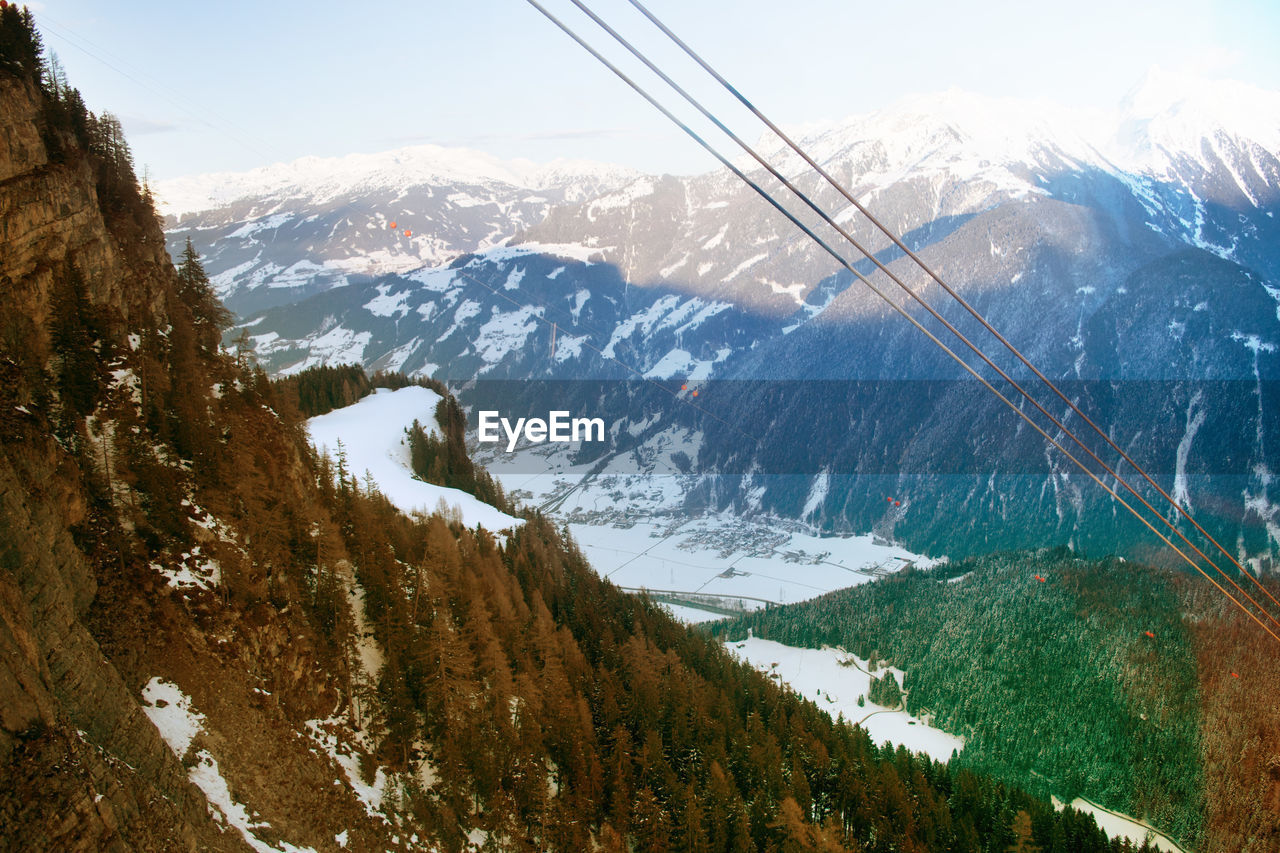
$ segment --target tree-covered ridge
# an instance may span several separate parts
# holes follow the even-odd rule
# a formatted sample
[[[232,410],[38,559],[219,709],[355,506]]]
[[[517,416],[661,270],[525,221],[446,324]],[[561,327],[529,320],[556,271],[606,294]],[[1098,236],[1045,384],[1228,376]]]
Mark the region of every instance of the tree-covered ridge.
[[[501,487],[484,469],[475,465],[468,454],[466,444],[466,415],[443,382],[427,377],[410,378],[401,373],[380,371],[368,376],[360,365],[317,365],[273,382],[282,403],[307,419],[353,404],[378,388],[394,390],[414,385],[432,390],[442,398],[432,414],[433,422],[425,425],[416,420],[408,431],[411,468],[415,476],[426,482],[464,491],[506,512],[514,512]]]
[[[41,37],[29,8],[7,2],[0,12],[0,74],[38,89],[41,97],[40,134],[51,162],[56,164],[86,162],[92,170],[100,203],[104,211],[121,218],[119,223],[107,221],[118,235],[128,232],[132,239],[142,239],[147,229],[138,225],[144,214],[158,221],[148,187],[139,185],[135,174],[133,156],[118,118],[109,112],[96,115],[89,111],[79,90],[70,86],[56,57],[45,58]]]
[[[328,500],[355,566],[387,664],[375,688],[383,713],[373,724],[383,737],[379,760],[405,767],[423,738],[444,784],[411,793],[411,807],[423,826],[432,827],[450,848],[461,841],[459,826],[480,825],[506,850],[583,850],[597,843],[607,850],[1004,850],[1022,840],[1052,851],[1123,849],[1125,845],[1107,841],[1088,816],[1054,811],[1048,803],[969,770],[871,744],[863,731],[832,722],[824,713],[732,659],[718,642],[676,623],[654,603],[622,593],[590,569],[574,546],[536,514],[503,545],[436,517],[410,520],[353,481],[330,483]]]
[[[1187,604],[1188,611],[1197,615],[1194,625],[1202,695],[1202,751],[1207,805],[1206,836],[1202,850],[1227,850],[1255,853],[1280,849],[1280,702],[1280,654],[1276,653],[1274,640],[1208,586],[1192,585]]]
[[[369,376],[359,364],[323,365],[310,367],[293,374],[274,379],[274,384],[286,405],[293,407],[305,418],[311,418],[353,404],[378,388],[395,390],[413,385],[430,389],[445,397],[449,397],[449,391],[443,383],[429,377],[409,377],[401,373],[380,371]]]
[[[413,472],[424,481],[465,491],[506,512],[515,512],[515,507],[508,500],[500,484],[487,471],[473,463],[466,449],[466,421],[465,414],[455,398],[447,393],[437,406],[435,417],[442,435],[437,436],[427,431],[419,422],[415,421],[409,431],[410,462]]]
[[[1115,559],[1087,563],[1065,549],[972,558],[931,571],[912,571],[794,605],[760,611],[712,630],[735,638],[750,628],[759,636],[798,646],[840,645],[863,657],[875,656],[907,671],[907,707],[912,713],[933,713],[938,727],[967,737],[958,763],[1048,796],[1070,799],[1078,795],[1147,819],[1193,845],[1200,837],[1204,808],[1199,747],[1199,699],[1195,656],[1171,575]]]

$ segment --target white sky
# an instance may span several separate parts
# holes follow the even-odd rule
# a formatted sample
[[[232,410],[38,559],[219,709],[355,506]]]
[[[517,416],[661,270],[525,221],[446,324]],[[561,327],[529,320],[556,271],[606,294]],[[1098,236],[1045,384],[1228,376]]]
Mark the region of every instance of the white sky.
[[[45,0],[32,5],[45,38],[94,112],[109,110],[121,117],[138,161],[156,179],[221,170],[241,170],[297,157],[380,151],[429,141],[541,161],[563,156],[617,162],[646,171],[699,172],[715,167],[712,160],[523,0],[430,0],[421,3],[247,2]],[[959,88],[991,95],[1046,98],[1077,106],[1112,107],[1151,65],[1240,80],[1280,90],[1280,4],[1270,0],[1165,0],[1155,3],[1078,0],[1068,3],[827,0],[651,0],[646,4],[775,120],[790,125],[831,120],[888,106],[906,94]],[[664,61],[678,57],[624,0],[591,0],[591,7]],[[566,0],[542,0],[597,45],[612,44]],[[759,132],[717,89],[695,87],[750,139]],[[679,80],[695,79],[689,62],[672,63]]]

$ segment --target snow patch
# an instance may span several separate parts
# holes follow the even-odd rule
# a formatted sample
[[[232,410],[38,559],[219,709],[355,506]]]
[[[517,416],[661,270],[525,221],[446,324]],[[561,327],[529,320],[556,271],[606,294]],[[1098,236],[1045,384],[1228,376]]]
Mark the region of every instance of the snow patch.
[[[954,752],[962,751],[965,743],[963,738],[932,727],[927,720],[907,714],[905,710],[886,708],[867,700],[872,678],[869,662],[841,650],[827,647],[818,650],[793,647],[762,638],[750,637],[743,641],[725,643],[730,652],[776,681],[789,687],[824,710],[833,718],[843,715],[844,719],[865,729],[875,743],[888,742],[929,756],[937,761],[949,761]],[[894,668],[887,668],[880,676],[892,671],[900,685],[905,681],[905,673]],[[863,697],[864,705],[858,705],[858,697]]]
[[[521,282],[525,276],[525,270],[521,267],[517,267],[512,269],[504,283],[504,289],[509,291],[518,289]],[[561,271],[565,268],[561,267]]]
[[[709,251],[715,248],[722,243],[728,228],[728,224],[726,222],[715,235],[703,243],[702,250]]]
[[[408,301],[410,293],[407,289],[393,294],[389,292],[392,285],[386,284],[377,285],[377,295],[363,306],[368,311],[377,316],[385,317],[398,316],[402,317],[408,314]]]
[[[801,519],[807,519],[821,508],[828,494],[830,485],[830,470],[824,470],[814,481],[801,514]]]
[[[381,766],[375,770],[373,783],[365,783],[361,773],[359,756],[353,748],[339,739],[336,732],[347,728],[347,721],[338,717],[325,720],[308,720],[305,724],[306,732],[344,772],[349,787],[361,802],[370,817],[385,820],[381,810],[389,777]]]
[[[189,552],[181,552],[177,558],[171,557],[164,562],[151,562],[150,567],[164,576],[168,586],[179,590],[188,589],[214,590],[220,585],[220,565],[217,561],[202,554],[202,545],[194,545]]]
[[[478,330],[475,346],[478,356],[488,365],[494,365],[500,362],[511,352],[526,345],[529,337],[536,329],[543,312],[541,307],[525,306],[517,310],[504,313],[494,312],[490,319]]]
[[[438,434],[434,412],[441,396],[428,389],[412,386],[393,391],[381,389],[350,406],[309,419],[307,426],[312,441],[319,451],[335,455],[340,441],[345,452],[347,470],[360,479],[367,472],[384,495],[405,513],[434,512],[441,505],[456,508],[466,527],[482,526],[492,531],[508,529],[524,522],[512,517],[462,491],[427,483],[415,478],[411,470],[406,432],[415,419],[429,432]]]
[[[248,845],[259,853],[315,853],[313,848],[296,846],[282,841],[275,847],[257,838],[252,830],[269,828],[269,824],[253,819],[248,809],[233,798],[216,760],[208,750],[202,749],[195,753],[195,761],[188,770],[188,779],[205,794],[212,818],[238,830]],[[195,737],[201,732],[206,718],[194,709],[190,699],[176,684],[154,676],[142,690],[142,709],[155,726],[175,756],[183,762]]]
[[[142,709],[160,733],[162,738],[179,760],[184,758],[192,742],[202,729],[205,719],[203,715],[195,711],[189,697],[175,684],[153,676],[142,690]]]
[[[1188,404],[1187,413],[1187,426],[1176,450],[1175,475],[1172,496],[1176,504],[1188,512],[1193,512],[1189,494],[1186,464],[1194,438],[1206,419],[1207,411],[1201,405],[1203,391],[1197,390]]]
[[[769,257],[769,253],[765,252],[752,256],[741,263],[720,280],[723,282],[728,282],[750,267]]]

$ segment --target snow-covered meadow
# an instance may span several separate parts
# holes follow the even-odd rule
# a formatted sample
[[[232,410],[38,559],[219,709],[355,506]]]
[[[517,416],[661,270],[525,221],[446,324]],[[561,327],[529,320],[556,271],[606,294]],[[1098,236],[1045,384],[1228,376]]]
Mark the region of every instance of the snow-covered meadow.
[[[629,526],[570,524],[570,531],[596,570],[622,588],[688,595],[687,606],[696,608],[698,599],[714,600],[731,609],[753,610],[766,604],[795,603],[835,590],[865,583],[924,558],[895,545],[876,541],[869,535],[849,537],[823,536],[801,530],[784,529],[765,520],[747,521],[725,513],[686,519],[658,519],[639,521]],[[686,621],[698,621],[698,614],[688,614]]]
[[[872,671],[868,662],[837,648],[807,649],[789,646],[762,638],[750,637],[745,640],[726,644],[732,653],[758,670],[814,702],[834,718],[841,716],[848,722],[860,725],[876,743],[891,742],[943,762],[964,748],[964,739],[930,726],[928,720],[910,715],[904,710],[882,707],[866,698],[870,689]],[[900,684],[905,680],[905,673],[889,666],[876,672],[879,678],[892,671]],[[858,705],[859,696],[865,703]]]
[[[309,419],[307,426],[313,445],[336,459],[340,444],[347,470],[361,480],[368,474],[381,492],[394,504],[406,513],[433,512],[441,506],[457,510],[466,527],[480,526],[496,532],[524,523],[465,492],[428,483],[416,478],[411,469],[407,431],[416,419],[427,431],[439,435],[435,412],[441,396],[426,388],[412,386],[396,390],[380,389],[350,406]]]

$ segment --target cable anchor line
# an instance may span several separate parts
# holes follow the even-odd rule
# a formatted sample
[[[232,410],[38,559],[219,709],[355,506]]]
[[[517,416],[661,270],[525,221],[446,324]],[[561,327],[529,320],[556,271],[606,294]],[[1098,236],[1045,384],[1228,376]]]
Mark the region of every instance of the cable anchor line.
[[[785,217],[886,303],[977,380],[1016,414],[1024,420],[1051,445],[1062,453],[1162,541],[1278,642],[1280,637],[1216,581],[1204,571],[1202,567],[1175,545],[1130,504],[1033,420],[949,347],[877,287],[827,243],[772,196],[727,159],[696,132],[672,113],[630,77],[590,45],[560,19],[535,0],[525,0],[591,55],[682,130]],[[1080,443],[1068,429],[1063,431]],[[811,159],[803,155],[810,164],[817,168]],[[1273,617],[1263,609],[1264,614],[1275,621]],[[1119,482],[1124,480],[1111,472]],[[901,246],[908,254],[912,254],[906,247]],[[1126,484],[1126,488],[1133,492],[1132,487]],[[672,38],[677,38],[664,28]],[[1045,377],[1046,384],[1053,385]],[[1035,371],[1040,377],[1044,375]]]
[[[1279,629],[1280,620],[1255,599],[1197,546],[1171,521],[1153,507],[1126,479],[1122,477],[1057,417],[1046,409],[1034,396],[997,364],[980,348],[935,309],[932,304],[908,285],[884,263],[856,239],[826,211],[687,91],[581,0],[570,0],[573,4],[736,144],[809,208],[950,332],[1089,456],[1181,540]]]
[[[840,182],[824,169],[786,133],[638,0],[627,1],[722,86],[863,215],[870,222],[972,316],[1095,432],[1131,466],[1187,521],[1235,566],[1241,573],[1245,575],[1279,608],[1280,601],[1220,543],[1210,534],[1122,448],[991,324],[982,314],[948,284],[892,231],[876,217]]]

